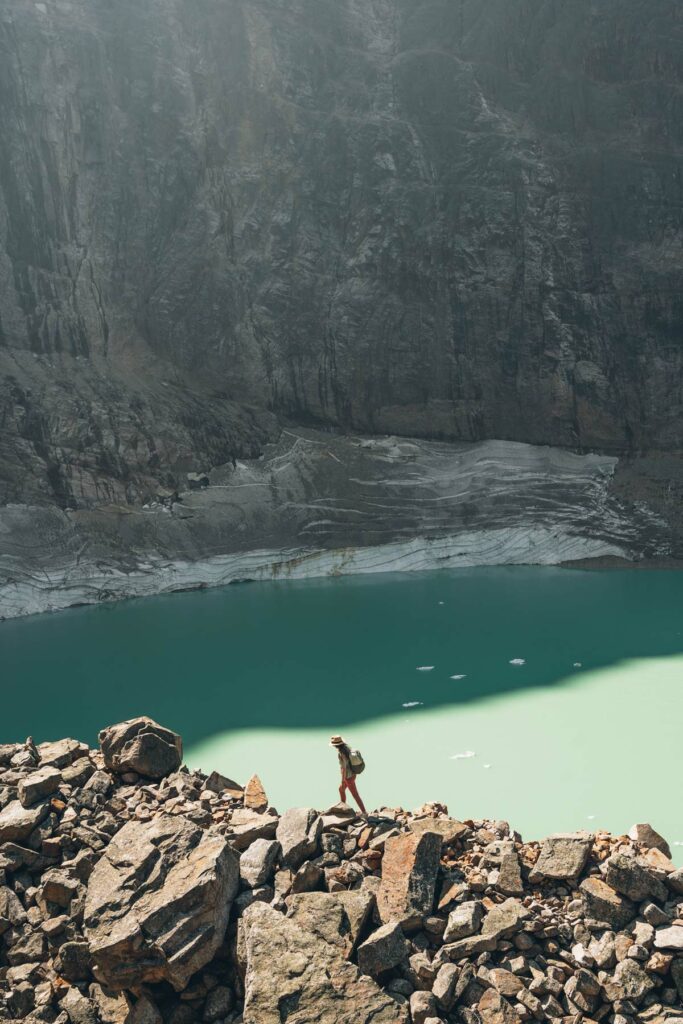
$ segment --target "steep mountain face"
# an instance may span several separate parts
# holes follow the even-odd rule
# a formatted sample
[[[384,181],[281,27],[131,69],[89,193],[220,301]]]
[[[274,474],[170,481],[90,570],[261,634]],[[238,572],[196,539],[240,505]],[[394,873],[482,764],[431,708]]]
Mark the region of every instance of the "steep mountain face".
[[[256,453],[278,434],[277,418],[350,430],[468,440],[500,438],[617,453],[680,450],[682,413],[681,160],[683,125],[682,11],[672,0],[248,0],[4,0],[0,22],[0,500],[54,502],[65,507],[142,500],[186,474]]]

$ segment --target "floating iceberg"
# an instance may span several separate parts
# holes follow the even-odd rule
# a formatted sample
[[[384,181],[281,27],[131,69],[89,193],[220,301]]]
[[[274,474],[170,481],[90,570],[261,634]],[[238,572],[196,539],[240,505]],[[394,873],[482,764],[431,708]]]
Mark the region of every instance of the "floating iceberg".
[[[455,680],[460,680],[465,678],[467,674],[455,674],[457,675],[452,675],[451,674],[450,679]]]
[[[524,665],[526,662],[526,660],[520,658],[510,659],[509,664],[513,665],[518,666]]]
[[[465,759],[470,758],[476,756],[475,752],[469,750],[464,752],[455,754],[450,756],[450,759],[456,760],[457,759]]]
[[[417,667],[417,671],[431,671],[433,670],[435,666],[431,665],[433,666],[419,666]]]
[[[409,701],[411,702],[406,702],[402,704],[402,708],[411,708],[419,706],[423,706],[424,702],[418,701]]]

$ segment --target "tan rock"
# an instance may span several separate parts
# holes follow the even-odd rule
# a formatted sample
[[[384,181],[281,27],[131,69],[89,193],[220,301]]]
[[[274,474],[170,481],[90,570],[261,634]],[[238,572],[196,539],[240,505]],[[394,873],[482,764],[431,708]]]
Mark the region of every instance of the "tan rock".
[[[356,967],[348,962],[337,947],[306,930],[265,904],[256,902],[246,910],[241,921],[241,939],[245,968],[244,1024],[296,1024],[306,1022],[327,1024],[408,1024],[407,1010],[400,1006],[368,977],[361,975]]]
[[[496,989],[488,989],[480,999],[477,1005],[477,1009],[484,1024],[519,1024],[519,1018],[512,1006]]]
[[[554,834],[543,841],[539,857],[529,875],[529,880],[533,885],[544,881],[573,880],[578,878],[586,866],[594,840],[594,836],[585,832]]]
[[[671,858],[671,850],[668,842],[647,823],[634,824],[629,830],[628,834],[631,839],[645,846],[660,850],[667,858]]]
[[[148,982],[167,981],[180,991],[193,973],[208,963],[224,939],[231,903],[239,884],[238,858],[221,836],[205,832],[183,818],[161,814],[149,822],[130,821],[114,836],[89,878],[84,916],[85,930],[95,965],[94,972],[98,981],[114,989],[128,988]]]
[[[338,947],[347,958],[352,955],[369,922],[374,904],[373,894],[363,890],[354,890],[335,893],[312,893],[294,894],[287,897],[287,916],[303,929]]]
[[[258,812],[266,810],[268,806],[268,799],[264,788],[258,775],[254,774],[249,780],[246,785],[244,792],[244,806]]]
[[[0,843],[11,842],[20,842],[27,839],[31,833],[48,815],[50,808],[49,802],[43,802],[28,808],[22,806],[18,799],[10,802],[0,812]]]
[[[442,842],[441,835],[426,831],[419,835],[412,833],[402,833],[386,841],[382,866],[382,879],[377,895],[377,905],[380,918],[383,923],[395,920],[408,927],[420,921],[422,917],[430,914],[433,909]]]

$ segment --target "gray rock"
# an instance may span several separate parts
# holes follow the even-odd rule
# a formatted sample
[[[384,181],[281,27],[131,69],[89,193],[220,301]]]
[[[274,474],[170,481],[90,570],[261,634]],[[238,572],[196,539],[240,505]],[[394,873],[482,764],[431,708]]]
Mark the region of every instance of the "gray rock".
[[[273,840],[257,839],[240,855],[239,867],[241,880],[251,888],[266,885],[271,881],[280,851],[280,842]]]
[[[583,880],[579,887],[584,903],[586,916],[603,923],[608,927],[616,929],[621,929],[630,923],[636,915],[636,908],[632,902],[619,895],[610,885],[595,877],[590,877]]]
[[[459,905],[449,914],[447,925],[443,938],[446,943],[453,942],[474,934],[478,932],[484,915],[484,907],[480,902],[470,901]]]
[[[304,861],[313,857],[318,853],[319,841],[322,828],[322,820],[315,810],[311,808],[293,808],[284,812],[277,825],[276,837],[281,847],[283,864],[295,871]]]
[[[96,1008],[92,1001],[80,993],[78,989],[70,986],[61,1002],[60,1006],[67,1014],[71,1024],[99,1024],[99,1020]]]
[[[358,967],[363,974],[377,976],[397,966],[407,959],[408,947],[402,929],[396,921],[382,926],[378,929],[364,942],[358,947],[357,956]]]
[[[232,902],[238,887],[239,871],[238,858],[222,837],[203,831],[182,818],[163,815],[147,823],[132,821],[123,826],[110,842],[89,878],[85,910],[85,930],[94,962],[94,974],[100,982],[114,988],[128,988],[150,981],[166,980],[180,991],[193,973],[209,962],[223,940]]]
[[[39,758],[41,767],[53,767],[59,769],[63,769],[88,754],[88,746],[74,739],[67,738],[56,741],[41,743],[38,748]]]
[[[486,914],[482,928],[482,936],[491,938],[496,942],[501,939],[508,938],[520,930],[529,916],[529,910],[514,898],[508,898],[502,903],[494,907]]]
[[[667,889],[652,870],[638,862],[635,858],[622,853],[615,853],[605,862],[605,882],[618,892],[637,902],[641,902],[650,898],[663,902],[667,899]]]
[[[99,735],[100,745],[106,766],[111,770],[119,773],[134,772],[151,779],[160,779],[174,771],[180,766],[182,759],[182,740],[177,734],[160,726],[149,717],[140,717],[103,729]]]
[[[410,1005],[411,1019],[414,1024],[427,1024],[428,1020],[434,1018],[437,1012],[437,1007],[435,998],[431,992],[421,991],[415,991],[410,997]]]
[[[606,998],[613,1003],[619,1000],[629,1000],[637,1005],[641,1003],[644,997],[655,988],[655,984],[645,970],[635,961],[627,958],[617,964],[612,978],[603,985]]]
[[[456,989],[460,971],[453,963],[445,963],[440,967],[438,971],[432,987],[432,992],[440,1009],[448,1014],[455,1004],[456,994]]]
[[[683,895],[683,867],[680,867],[666,876],[666,885],[675,893],[679,895]]]
[[[367,930],[374,905],[374,896],[365,890],[330,893],[316,893],[294,894],[287,897],[287,916],[303,929],[338,947],[346,957],[350,957]]]
[[[90,979],[93,962],[88,943],[81,941],[66,941],[59,948],[59,974],[68,981],[73,982],[84,981]]]
[[[296,922],[263,904],[255,903],[246,910],[242,919],[245,980],[244,1024],[282,1024],[283,1019],[346,1022],[356,1024],[407,1024],[407,1013],[400,1007],[368,977],[360,974],[357,968],[347,961],[339,948],[298,926]]]
[[[224,985],[218,985],[209,992],[206,999],[202,1020],[208,1024],[218,1020],[222,1020],[227,1017],[234,1005],[234,995],[232,989]]]
[[[671,925],[673,926],[655,929],[654,944],[655,949],[671,951],[679,953],[683,953],[683,925]]]
[[[539,857],[529,875],[529,881],[533,883],[562,880],[576,880],[585,868],[593,845],[594,837],[584,832],[552,835],[543,841]]]

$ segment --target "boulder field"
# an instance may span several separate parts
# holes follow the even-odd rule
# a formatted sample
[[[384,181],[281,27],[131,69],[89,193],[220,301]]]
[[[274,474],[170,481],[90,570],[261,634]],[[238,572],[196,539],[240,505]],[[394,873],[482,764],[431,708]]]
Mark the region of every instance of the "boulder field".
[[[627,835],[569,833],[527,843],[504,821],[452,819],[443,805],[430,803],[412,812],[386,807],[363,817],[343,803],[324,810],[297,808],[276,812],[256,775],[243,786],[215,772],[209,775],[183,767],[181,738],[146,717],[103,729],[98,751],[76,740],[0,744],[0,1020],[44,1021],[48,1024],[496,1024],[549,1021],[559,1024],[683,1024],[683,870],[672,865],[668,843],[647,824],[636,824]]]

